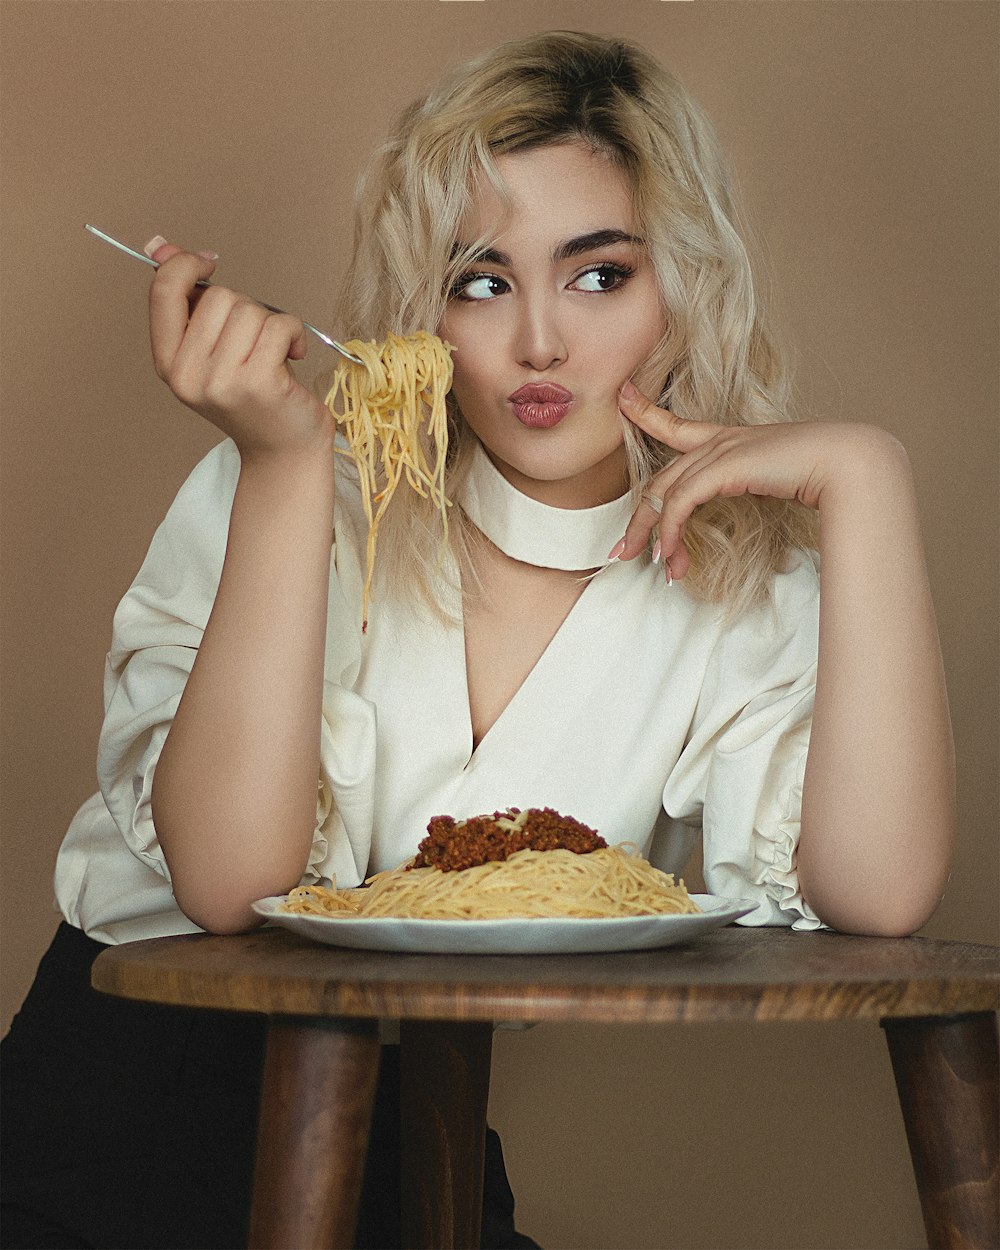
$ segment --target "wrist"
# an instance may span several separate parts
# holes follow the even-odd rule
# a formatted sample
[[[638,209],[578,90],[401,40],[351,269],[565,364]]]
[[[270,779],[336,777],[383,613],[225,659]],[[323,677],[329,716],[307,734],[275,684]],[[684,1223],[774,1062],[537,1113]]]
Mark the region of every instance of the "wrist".
[[[238,446],[241,464],[241,475],[273,479],[294,478],[303,475],[311,477],[332,475],[335,455],[335,433],[332,422],[329,427],[317,431],[307,438],[288,444]]]
[[[906,451],[901,442],[887,431],[875,426],[858,425],[851,428],[850,437],[836,452],[834,461],[818,493],[816,506],[821,516],[836,512],[859,509],[865,511],[875,504],[880,507],[891,506],[893,501],[909,500],[913,493],[913,476]]]

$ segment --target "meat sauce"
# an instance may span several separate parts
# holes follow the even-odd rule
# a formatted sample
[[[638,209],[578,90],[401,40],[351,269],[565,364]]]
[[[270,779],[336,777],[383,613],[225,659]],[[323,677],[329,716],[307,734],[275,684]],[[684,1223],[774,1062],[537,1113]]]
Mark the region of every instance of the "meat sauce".
[[[489,862],[502,861],[519,851],[527,849],[538,851],[565,849],[578,854],[584,854],[607,846],[606,841],[592,829],[571,817],[565,816],[551,808],[511,809],[458,822],[451,816],[435,816],[429,823],[427,836],[421,841],[412,867],[436,867],[446,872],[465,869]]]

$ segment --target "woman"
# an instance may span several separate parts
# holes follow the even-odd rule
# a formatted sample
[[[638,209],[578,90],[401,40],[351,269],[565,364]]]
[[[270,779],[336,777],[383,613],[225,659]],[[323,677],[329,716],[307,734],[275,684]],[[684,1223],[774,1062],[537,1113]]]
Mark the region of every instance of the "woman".
[[[360,632],[364,524],[355,473],[334,452],[335,418],[286,368],[306,353],[303,325],[219,286],[196,292],[216,262],[154,238],[150,320],[155,367],[176,395],[228,435],[183,487],[116,617],[99,762],[102,791],[78,812],[61,851],[56,888],[67,920],[7,1044],[19,1090],[56,1085],[30,1043],[57,982],[63,1014],[74,983],[65,1065],[135,1028],[150,1048],[138,1087],[100,1105],[118,1155],[142,1160],[125,1184],[85,1173],[55,1114],[27,1132],[29,1111],[8,1110],[9,1194],[23,1238],[45,1213],[51,1229],[20,1245],[232,1245],[244,1234],[259,1038],[243,1020],[224,1021],[199,1040],[182,1019],[168,1051],[163,1017],[141,1008],[125,1023],[81,988],[99,944],[196,929],[234,933],[253,925],[252,900],[324,877],[348,886],[411,855],[431,814],[469,815],[511,804],[557,806],[678,871],[701,835],[708,889],[756,901],[747,923],[904,935],[926,922],[943,890],[952,839],[952,758],[947,705],[907,458],[895,439],[868,425],[789,422],[782,372],[759,307],[719,149],[707,121],[679,85],[639,50],[598,36],[556,33],[508,45],[464,68],[410,111],[374,161],[359,194],[355,250],[338,329],[345,338],[436,328],[454,347],[448,491],[454,503],[448,551],[429,503],[399,491],[386,518],[367,634]],[[192,1096],[161,1084],[170,1065],[198,1072],[207,1055],[223,1056],[200,1086],[225,1099],[247,1147],[222,1176],[207,1126],[186,1120]],[[519,1244],[498,1157],[488,1173],[484,1245]],[[171,1161],[193,1150],[202,1182],[233,1199],[213,1223]],[[156,1155],[124,1111],[168,1100],[177,1108]],[[160,1195],[155,1216],[107,1215],[123,1191],[132,1202]],[[358,1244],[384,1244],[386,1224],[367,1206]],[[368,1175],[393,1152],[377,1128]],[[818,519],[820,560],[809,553]]]

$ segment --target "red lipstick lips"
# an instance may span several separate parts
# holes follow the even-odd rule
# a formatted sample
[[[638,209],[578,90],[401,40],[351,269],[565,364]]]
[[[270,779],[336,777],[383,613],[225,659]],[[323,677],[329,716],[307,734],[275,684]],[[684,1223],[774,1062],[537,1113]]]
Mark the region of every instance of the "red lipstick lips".
[[[573,399],[573,393],[558,384],[550,383],[526,384],[507,397],[513,406],[514,414],[522,424],[531,428],[551,428],[560,422],[566,414]]]

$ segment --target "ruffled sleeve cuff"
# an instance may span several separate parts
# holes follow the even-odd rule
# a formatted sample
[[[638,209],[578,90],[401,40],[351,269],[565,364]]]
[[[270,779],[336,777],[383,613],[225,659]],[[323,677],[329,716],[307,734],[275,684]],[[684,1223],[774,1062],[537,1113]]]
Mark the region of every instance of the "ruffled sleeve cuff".
[[[134,856],[168,882],[171,876],[156,834],[152,816],[152,789],[156,767],[196,653],[191,647],[156,646],[134,656],[120,669],[109,704],[101,736],[98,758],[98,778],[103,798],[124,842]]]
[[[321,744],[321,770],[317,800],[317,826],[302,884],[334,880],[339,888],[354,887],[364,880],[370,855],[375,799],[376,714],[374,706],[360,695],[337,686],[326,685]]]
[[[753,857],[752,880],[761,891],[769,906],[773,920],[759,921],[754,912],[740,923],[786,923],[796,930],[813,930],[826,927],[802,896],[794,863],[800,834],[803,783],[808,743],[808,727],[802,727],[797,737],[801,737],[781,785],[775,793],[773,804],[765,806],[753,831],[751,843]]]
[[[795,861],[800,832],[803,783],[809,739],[810,720],[800,721],[783,734],[752,812],[741,822],[738,811],[706,813],[704,877],[710,893],[753,900],[757,908],[737,922],[746,926],[789,925],[796,930],[827,928],[801,895]],[[733,776],[726,787],[739,807],[739,797],[746,801],[746,788]],[[749,838],[738,837],[739,825],[750,825]]]

